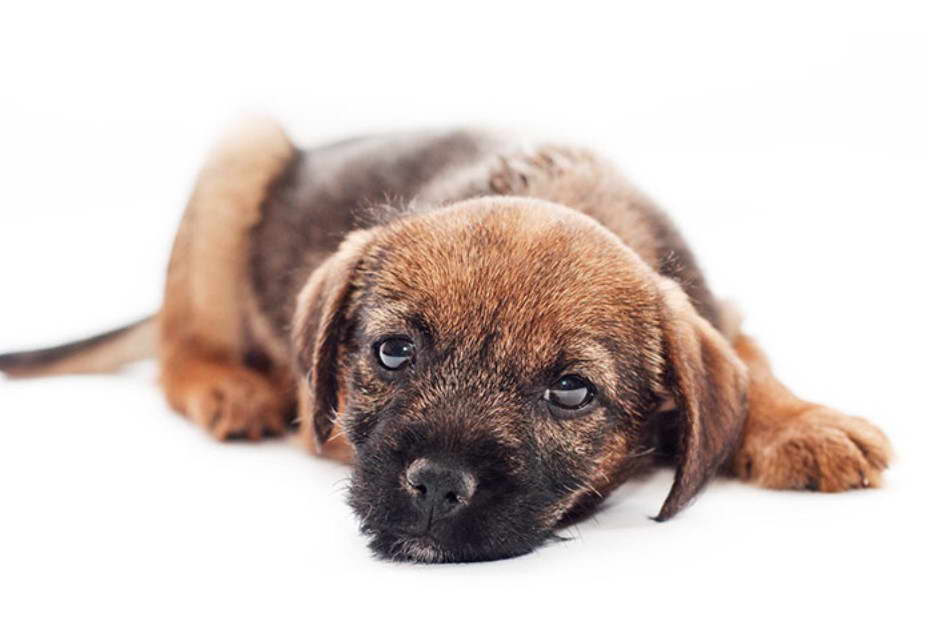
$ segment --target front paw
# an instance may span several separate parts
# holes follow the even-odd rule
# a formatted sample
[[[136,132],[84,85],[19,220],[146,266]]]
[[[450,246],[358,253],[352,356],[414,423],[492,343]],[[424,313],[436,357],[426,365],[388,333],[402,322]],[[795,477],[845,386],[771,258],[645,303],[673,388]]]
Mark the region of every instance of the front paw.
[[[816,407],[777,425],[768,425],[759,430],[746,430],[743,445],[735,456],[733,466],[737,476],[765,487],[780,489],[804,489],[828,492],[837,492],[853,489],[879,486],[882,471],[888,466],[892,453],[888,439],[878,428],[862,418],[849,416],[824,407]]]

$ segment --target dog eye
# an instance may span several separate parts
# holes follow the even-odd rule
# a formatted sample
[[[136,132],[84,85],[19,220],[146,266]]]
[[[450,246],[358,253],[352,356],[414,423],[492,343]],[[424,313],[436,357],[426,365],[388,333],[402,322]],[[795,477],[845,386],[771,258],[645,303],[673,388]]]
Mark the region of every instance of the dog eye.
[[[595,395],[595,387],[585,379],[577,375],[564,375],[546,390],[542,398],[556,409],[576,411],[589,404]]]
[[[374,346],[377,358],[381,365],[387,369],[395,371],[400,369],[409,364],[413,357],[415,352],[415,346],[409,339],[398,337],[393,337],[382,340]]]

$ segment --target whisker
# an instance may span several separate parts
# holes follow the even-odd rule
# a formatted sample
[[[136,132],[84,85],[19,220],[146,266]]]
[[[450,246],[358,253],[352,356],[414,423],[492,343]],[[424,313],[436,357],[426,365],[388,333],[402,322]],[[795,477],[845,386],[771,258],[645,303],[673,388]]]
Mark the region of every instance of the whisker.
[[[658,449],[655,447],[653,447],[638,453],[630,454],[625,456],[624,459],[630,459],[640,457],[654,453]]]

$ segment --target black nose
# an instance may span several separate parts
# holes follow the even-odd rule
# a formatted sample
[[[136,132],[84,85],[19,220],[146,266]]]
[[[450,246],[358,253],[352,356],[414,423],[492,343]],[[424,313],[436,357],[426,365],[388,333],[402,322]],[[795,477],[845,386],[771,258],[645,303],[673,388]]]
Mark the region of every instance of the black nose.
[[[452,515],[470,502],[477,487],[477,481],[474,475],[467,470],[428,459],[421,458],[414,461],[406,471],[406,478],[415,504],[425,512],[430,514],[433,520]]]

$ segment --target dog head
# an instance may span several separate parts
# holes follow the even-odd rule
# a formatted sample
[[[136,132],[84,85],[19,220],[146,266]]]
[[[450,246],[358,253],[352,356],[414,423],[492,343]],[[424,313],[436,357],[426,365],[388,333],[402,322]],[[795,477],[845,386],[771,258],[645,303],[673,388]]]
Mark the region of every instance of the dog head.
[[[616,237],[589,218],[565,207],[529,199],[484,198],[411,214],[380,226],[356,232],[315,272],[301,294],[293,334],[296,363],[303,371],[304,425],[311,425],[320,446],[329,437],[336,419],[356,453],[349,499],[377,553],[390,558],[424,561],[464,561],[492,559],[522,554],[544,542],[563,519],[616,485],[654,441],[655,419],[671,418],[678,433],[679,462],[675,481],[658,519],[673,517],[699,490],[729,452],[743,421],[744,370],[723,338],[695,312],[679,286],[658,276]],[[673,403],[673,412],[659,412],[661,403]]]

